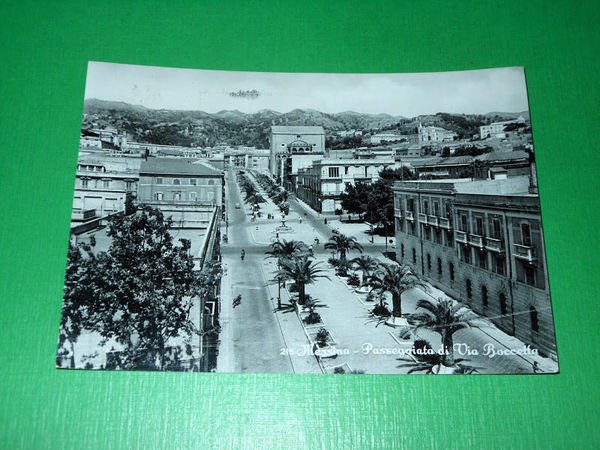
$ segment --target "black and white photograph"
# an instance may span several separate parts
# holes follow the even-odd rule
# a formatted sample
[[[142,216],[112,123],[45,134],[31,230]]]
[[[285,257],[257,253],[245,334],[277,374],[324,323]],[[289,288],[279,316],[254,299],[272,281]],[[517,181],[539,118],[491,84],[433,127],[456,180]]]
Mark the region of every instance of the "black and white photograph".
[[[87,71],[56,363],[62,369],[331,374],[551,374],[559,371],[525,71],[523,67],[430,73],[382,74],[282,73],[201,70],[90,62]]]

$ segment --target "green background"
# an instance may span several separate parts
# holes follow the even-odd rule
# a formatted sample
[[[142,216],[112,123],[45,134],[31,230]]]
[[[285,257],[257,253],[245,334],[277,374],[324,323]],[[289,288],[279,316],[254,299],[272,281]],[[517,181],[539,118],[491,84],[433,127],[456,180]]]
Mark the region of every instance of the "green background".
[[[598,162],[600,43],[598,2],[501,1],[379,1],[224,2],[172,1],[123,2],[101,0],[73,2],[0,2],[0,185],[1,237],[0,260],[0,445],[7,448],[398,448],[600,448],[598,407],[599,401],[598,252],[599,191]],[[268,71],[359,72],[418,72],[523,65],[527,71],[561,370],[556,376],[479,376],[467,377],[232,375],[173,373],[111,373],[55,370],[54,361],[87,60],[197,68]]]

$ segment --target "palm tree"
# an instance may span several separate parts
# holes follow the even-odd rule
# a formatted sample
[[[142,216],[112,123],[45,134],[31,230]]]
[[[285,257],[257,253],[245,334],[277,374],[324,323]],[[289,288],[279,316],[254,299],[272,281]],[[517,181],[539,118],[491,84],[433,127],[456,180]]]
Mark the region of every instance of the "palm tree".
[[[301,241],[291,240],[289,241],[283,240],[281,241],[277,241],[271,244],[268,251],[266,252],[267,258],[277,258],[279,261],[287,259],[288,260],[304,255],[308,252],[308,248],[306,244]]]
[[[276,280],[293,280],[298,288],[298,305],[304,305],[306,300],[306,284],[312,284],[317,278],[324,278],[329,279],[328,275],[323,275],[326,271],[319,267],[319,263],[316,263],[306,255],[300,257],[281,261],[281,267],[276,273]]]
[[[453,335],[458,331],[467,328],[480,326],[476,322],[476,318],[470,310],[459,303],[449,298],[440,298],[436,301],[427,299],[421,300],[417,303],[417,310],[424,310],[425,312],[411,315],[410,320],[411,323],[417,325],[417,328],[425,327],[440,334],[444,353],[442,363],[446,366],[452,366],[456,363],[453,353]]]
[[[356,237],[350,237],[338,232],[339,233],[333,233],[328,242],[325,243],[324,248],[338,252],[340,257],[340,262],[345,261],[346,259],[347,252],[351,250],[356,250],[362,253],[363,249],[361,245],[357,241]]]
[[[409,266],[401,266],[394,264],[382,264],[379,269],[372,275],[370,283],[374,290],[380,294],[380,301],[383,305],[383,294],[388,291],[392,296],[393,307],[392,314],[395,317],[402,317],[401,297],[404,292],[411,289],[419,287],[424,290],[428,289],[424,283],[412,270]]]
[[[355,258],[350,261],[351,263],[356,265],[363,275],[362,280],[362,285],[367,285],[369,281],[369,278],[372,272],[379,268],[379,262],[374,258],[368,255],[362,255]]]
[[[308,248],[304,242],[292,240],[290,241],[283,240],[281,241],[276,241],[270,245],[270,249],[266,252],[267,258],[276,258],[278,265],[278,274],[281,270],[282,261],[289,260],[308,254]],[[282,279],[279,273],[277,277],[278,285],[278,309],[281,309],[281,283]]]

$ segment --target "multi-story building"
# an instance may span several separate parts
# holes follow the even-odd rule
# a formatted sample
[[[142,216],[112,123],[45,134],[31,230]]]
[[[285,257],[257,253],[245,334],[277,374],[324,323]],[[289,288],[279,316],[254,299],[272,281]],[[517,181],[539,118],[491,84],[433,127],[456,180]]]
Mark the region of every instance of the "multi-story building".
[[[138,172],[141,162],[141,158],[115,157],[109,156],[106,152],[82,153],[79,158],[77,167],[72,214],[72,223],[76,224],[107,216],[124,210],[125,201],[127,194],[135,195],[139,178]]]
[[[480,139],[484,139],[490,137],[502,138],[506,137],[505,126],[518,123],[524,123],[525,119],[521,116],[516,119],[507,121],[497,122],[492,123],[488,125],[481,126],[479,127],[480,133]]]
[[[224,176],[223,172],[202,161],[186,159],[150,158],[142,163],[139,174],[138,196],[138,202],[150,205],[159,209],[167,216],[172,216],[174,228],[196,228],[205,229],[209,224],[211,215],[215,207],[222,209],[223,203]]]
[[[450,180],[397,182],[394,186],[394,198],[398,261],[410,265],[433,285],[468,305],[476,312],[487,317],[505,332],[538,349],[541,354],[556,356],[556,350],[539,202],[539,197],[533,194],[529,176],[490,180]]]
[[[419,121],[418,128],[418,139],[419,143],[436,143],[455,140],[457,138],[457,134],[454,132],[440,127],[434,126],[423,126]]]
[[[298,169],[309,167],[314,160],[323,158],[325,150],[325,134],[324,129],[320,126],[272,126],[270,140],[271,144],[270,161],[270,168],[271,172],[280,182],[283,185],[290,190],[295,191],[296,178],[298,173]]]
[[[394,166],[394,158],[350,159],[328,159],[314,160],[312,166],[298,170],[298,181],[297,196],[317,211],[327,213],[342,209],[341,204],[341,195],[345,191],[347,183],[353,185],[357,182],[375,182],[379,178],[379,174],[383,169]]]
[[[366,138],[368,143],[374,145],[379,145],[386,142],[390,143],[395,142],[402,140],[404,136],[393,133],[378,133],[370,136]]]
[[[240,148],[226,152],[224,156],[225,160],[224,162],[225,166],[243,169],[252,169],[262,173],[269,173],[270,149],[257,149],[253,147],[240,147]]]

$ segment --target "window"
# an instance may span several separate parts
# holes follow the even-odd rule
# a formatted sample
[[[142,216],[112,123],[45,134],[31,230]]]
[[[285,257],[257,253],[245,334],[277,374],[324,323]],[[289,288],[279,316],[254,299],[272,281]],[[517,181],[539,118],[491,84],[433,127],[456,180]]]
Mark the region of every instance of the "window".
[[[439,203],[437,202],[433,202],[433,215],[438,216],[439,216]]]
[[[163,193],[161,192],[157,192],[155,195],[156,200],[161,201],[163,200]]]
[[[410,198],[408,199],[407,200],[407,210],[410,211],[414,212],[414,199]]]
[[[521,225],[522,239],[522,245],[527,246],[531,246],[531,238],[530,227],[529,223],[522,223]]]
[[[494,256],[494,270],[497,274],[501,275],[505,275],[505,264],[504,260],[505,259],[500,256]]]
[[[461,215],[461,226],[460,231],[463,231],[468,232],[468,219],[466,215]]]
[[[159,177],[157,177],[156,180],[156,184],[163,184],[163,178]]]
[[[442,237],[441,230],[436,228],[434,232],[434,242],[438,244],[441,244],[442,242]]]
[[[215,184],[215,180],[213,179],[209,179],[208,184],[209,185],[213,185]]]
[[[476,229],[475,234],[482,236],[484,235],[483,226],[483,218],[481,217],[477,217],[475,223],[475,227]]]
[[[500,239],[501,237],[501,226],[500,221],[498,218],[494,218],[493,221],[493,237],[497,239]]]
[[[451,281],[454,281],[455,279],[455,270],[454,265],[455,264],[451,263],[449,265],[449,276]]]
[[[339,177],[339,167],[329,167],[329,176],[330,178],[334,178]]]
[[[190,192],[189,195],[190,200],[192,201],[196,201],[197,195],[197,193],[195,192]]]
[[[429,212],[429,205],[427,200],[424,200],[423,203],[423,212],[426,214],[430,213]]]
[[[468,300],[472,300],[472,283],[470,279],[467,279],[466,282],[466,292],[467,298]]]
[[[181,198],[181,193],[179,192],[173,192],[173,200],[175,201],[179,201]]]
[[[134,189],[134,183],[131,181],[126,181],[126,190],[128,190],[129,191]]]
[[[438,276],[442,277],[442,259],[438,257],[437,260],[437,270]]]
[[[488,306],[489,301],[488,294],[488,290],[486,286],[482,286],[481,290],[482,302],[483,306],[486,307]]]
[[[89,181],[87,179],[83,179],[81,182],[82,186],[82,188],[88,188],[89,184]]]
[[[412,258],[413,264],[416,264],[417,260],[416,250],[414,247],[412,250]]]
[[[431,255],[429,254],[427,254],[427,268],[428,272],[431,271],[432,264]]]
[[[485,252],[483,251],[479,251],[478,253],[477,251],[478,257],[478,266],[483,269],[487,269],[487,256]]]
[[[470,264],[471,262],[471,249],[469,248],[465,245],[461,244],[460,247],[460,252],[462,255],[462,260],[466,263]]]
[[[173,180],[173,185],[180,185],[180,180],[176,178],[174,179]]]
[[[103,180],[103,188],[109,188],[110,186],[110,180]]]
[[[368,166],[365,166],[364,169],[364,175],[366,179],[368,176]]]
[[[344,174],[347,175],[348,175],[349,168],[350,167],[346,166],[344,168]]]
[[[530,316],[531,330],[535,332],[539,332],[539,326],[538,313],[535,307],[531,306],[533,307],[530,307]]]
[[[405,254],[405,248],[404,244],[401,244],[401,258],[404,258]]]
[[[499,297],[500,311],[502,315],[505,315],[507,312],[507,305],[506,296],[504,293],[500,293]]]
[[[535,286],[536,282],[535,272],[535,268],[530,266],[526,266],[525,269],[525,280],[527,284]]]
[[[190,185],[196,186],[197,184],[197,179],[192,178],[191,180],[190,178]]]

